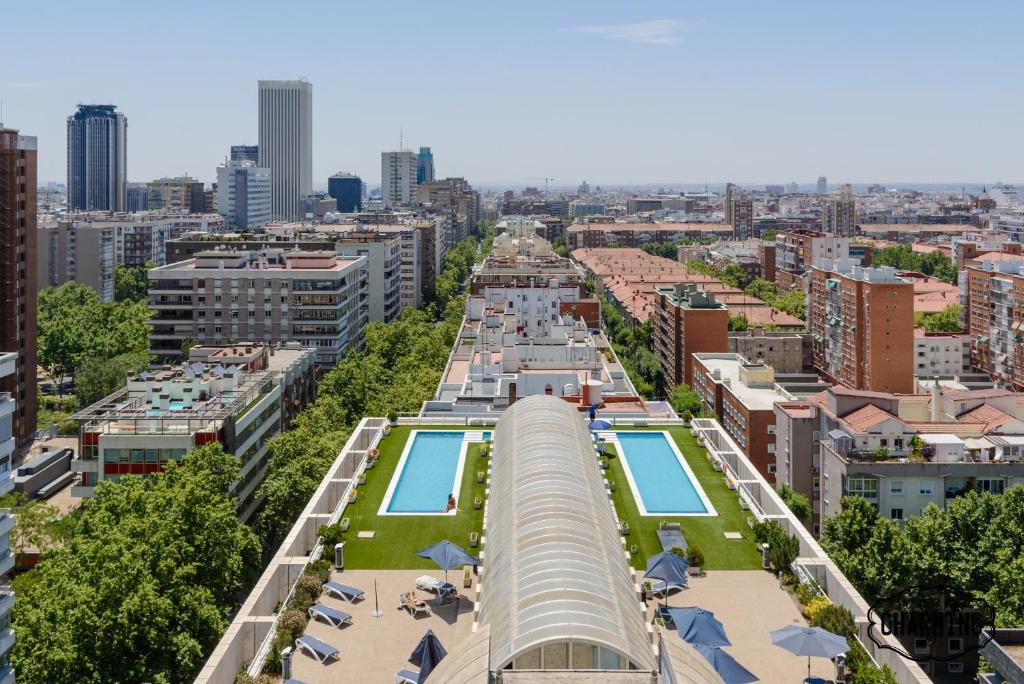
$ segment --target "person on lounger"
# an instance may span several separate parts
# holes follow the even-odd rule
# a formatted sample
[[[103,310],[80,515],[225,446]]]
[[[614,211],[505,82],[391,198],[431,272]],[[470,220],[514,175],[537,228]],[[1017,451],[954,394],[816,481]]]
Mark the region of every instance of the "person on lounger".
[[[452,493],[450,493],[448,499],[446,508],[445,513],[449,512],[457,508],[457,503]]]

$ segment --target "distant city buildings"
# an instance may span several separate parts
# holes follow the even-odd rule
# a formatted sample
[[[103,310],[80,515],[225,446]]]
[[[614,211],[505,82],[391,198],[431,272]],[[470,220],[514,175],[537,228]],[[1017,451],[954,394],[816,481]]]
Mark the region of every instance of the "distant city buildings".
[[[417,184],[421,184],[435,180],[434,159],[430,147],[420,147],[417,157],[417,169],[416,178]]]
[[[817,180],[816,189],[816,193],[819,195],[826,195],[828,187],[827,180],[825,176],[819,176]]]
[[[391,208],[397,206],[410,206],[416,202],[418,158],[416,154],[410,151],[395,151],[391,152],[383,152],[381,156],[381,195],[385,208]]]
[[[216,209],[230,227],[248,229],[261,227],[271,220],[272,210],[272,175],[270,169],[258,166],[252,160],[230,160],[217,167]]]
[[[464,178],[446,178],[425,183],[416,188],[414,198],[416,203],[425,207],[433,213],[443,215],[448,219],[445,226],[446,232],[442,238],[446,250],[452,248],[462,240],[475,231],[480,218],[480,196]]]
[[[205,200],[203,183],[191,177],[158,178],[148,183],[148,194],[147,209],[187,213],[203,213]]]
[[[235,145],[230,147],[230,154],[229,161],[248,161],[258,165],[259,161],[259,145]]]
[[[78,105],[78,111],[67,118],[67,161],[68,207],[72,210],[95,210],[124,211],[127,185],[126,155],[127,135],[127,121],[125,115],[117,111],[115,105]]]
[[[824,232],[834,235],[848,238],[855,236],[856,224],[856,201],[850,185],[845,183],[839,190],[833,192],[826,198],[823,209],[823,217],[822,221]]]
[[[0,377],[0,392],[7,392],[16,404],[12,414],[12,434],[19,444],[29,441],[36,430],[37,408],[37,286],[36,280],[37,256],[37,144],[36,137],[20,135],[15,129],[0,128],[0,352],[14,352],[16,357],[14,370]],[[0,433],[0,444],[7,438]]]
[[[271,215],[274,220],[297,220],[298,201],[312,191],[312,84],[304,80],[294,81],[259,81],[259,165],[271,169]]]
[[[192,259],[149,270],[149,302],[155,313],[150,341],[150,352],[164,359],[181,359],[183,341],[194,340],[201,344],[222,344],[235,340],[275,344],[297,341],[303,346],[317,348],[317,364],[332,366],[342,359],[349,349],[359,345],[368,317],[367,259],[363,257],[340,257],[333,251],[296,251],[280,249],[267,249],[258,251],[211,250],[197,253]]]
[[[126,193],[126,204],[125,211],[131,213],[146,211],[149,207],[149,195],[150,189],[148,183],[128,183]]]
[[[337,212],[350,213],[361,211],[363,206],[364,184],[360,177],[350,173],[339,172],[328,178],[328,194],[336,200]]]

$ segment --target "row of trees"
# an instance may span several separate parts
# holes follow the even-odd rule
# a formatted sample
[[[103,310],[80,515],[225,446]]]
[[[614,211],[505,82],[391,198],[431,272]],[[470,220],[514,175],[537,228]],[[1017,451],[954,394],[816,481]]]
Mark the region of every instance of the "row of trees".
[[[30,683],[76,684],[83,682],[144,681],[162,684],[191,681],[229,623],[229,615],[259,572],[261,544],[254,532],[236,519],[235,500],[227,490],[239,475],[238,461],[215,444],[194,449],[179,463],[148,479],[126,475],[120,483],[98,486],[95,497],[85,503],[73,533],[17,582],[18,598],[13,612],[18,636],[11,656],[20,681]]]
[[[146,302],[129,300],[113,303],[102,303],[98,294],[87,286],[71,282],[42,290],[38,297],[38,361],[53,381],[69,378],[77,383],[81,380],[80,373],[88,369],[84,379],[95,382],[108,377],[116,370],[120,373],[118,382],[123,383],[124,373],[144,368],[148,360],[149,311]],[[90,397],[114,389],[101,382],[88,388]],[[100,368],[108,362],[118,358],[114,369]]]
[[[465,305],[463,296],[446,300],[440,322],[436,318],[437,303],[431,301],[421,309],[406,309],[397,321],[386,324],[372,321],[365,329],[365,348],[361,351],[352,351],[319,382],[317,401],[299,416],[292,429],[270,440],[271,461],[260,491],[266,500],[258,520],[258,528],[269,548],[275,548],[301,512],[359,420],[366,415],[382,416],[394,413],[419,411],[423,401],[431,398],[439,382],[462,321]],[[491,245],[486,233],[481,250],[473,237],[464,241],[446,256],[446,268],[439,280],[456,283],[461,287],[474,261],[484,256]]]
[[[652,321],[630,327],[621,312],[609,304],[603,293],[598,293],[605,333],[612,347],[640,395],[646,398],[665,396],[666,385],[664,372],[657,358],[651,350]]]
[[[971,606],[984,612],[995,610],[996,626],[1010,627],[1024,624],[1024,486],[1017,485],[1000,495],[980,494],[972,490],[951,500],[944,509],[930,504],[919,516],[911,517],[902,528],[898,522],[881,518],[873,505],[861,497],[852,496],[843,498],[841,512],[824,522],[821,545],[869,602],[900,594],[894,609],[933,602],[935,589],[940,588],[948,606]]]
[[[735,263],[730,263],[723,268],[716,267],[702,260],[692,260],[687,263],[688,270],[693,273],[708,275],[712,276],[726,284],[739,289],[743,289],[747,284],[749,280],[749,276],[743,268]]]
[[[952,260],[939,250],[926,253],[915,252],[909,244],[901,244],[880,249],[875,248],[872,253],[872,266],[890,266],[900,270],[916,271],[952,284],[958,284],[958,270]]]
[[[744,289],[745,293],[789,314],[804,321],[806,314],[806,303],[804,293],[799,289],[795,289],[782,294],[775,283],[762,279],[755,279]]]

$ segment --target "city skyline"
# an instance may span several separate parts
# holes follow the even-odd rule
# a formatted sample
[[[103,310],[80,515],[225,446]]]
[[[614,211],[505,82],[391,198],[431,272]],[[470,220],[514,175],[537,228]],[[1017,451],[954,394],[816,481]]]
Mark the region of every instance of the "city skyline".
[[[77,103],[112,103],[132,121],[128,165],[130,182],[187,173],[209,183],[232,145],[257,142],[257,80],[305,78],[318,85],[313,115],[313,184],[320,187],[339,167],[375,180],[381,151],[395,149],[402,129],[408,150],[429,145],[438,157],[437,177],[464,176],[481,185],[528,186],[535,177],[553,176],[557,184],[674,184],[733,179],[745,182],[812,182],[820,174],[839,182],[1013,182],[1020,179],[1021,139],[1007,136],[1024,96],[1006,87],[1020,67],[1012,30],[1021,7],[972,6],[974,19],[965,22],[962,6],[948,2],[898,7],[871,3],[848,7],[801,3],[773,6],[687,7],[653,2],[625,7],[605,2],[578,7],[487,8],[486,12],[401,5],[399,22],[381,8],[320,6],[316,23],[293,22],[285,9],[257,2],[245,15],[230,7],[203,8],[206,22],[172,34],[134,33],[126,22],[92,15],[86,8],[68,4],[56,18],[28,5],[14,8],[16,25],[46,24],[52,41],[43,55],[30,48],[28,32],[10,36],[14,67],[0,83],[4,123],[40,138],[40,181],[65,179],[64,120]],[[301,43],[304,49],[241,53],[220,38],[225,25],[257,42]],[[392,46],[383,53],[373,51],[381,34],[357,28],[387,23]],[[956,27],[957,40],[972,50],[953,50],[933,37]],[[73,59],[84,50],[121,68],[95,71],[94,60]],[[133,8],[136,27],[156,20],[156,8]],[[529,51],[501,48],[526,41]],[[518,106],[507,106],[509,94],[519,93]],[[423,58],[423,35],[432,39]]]

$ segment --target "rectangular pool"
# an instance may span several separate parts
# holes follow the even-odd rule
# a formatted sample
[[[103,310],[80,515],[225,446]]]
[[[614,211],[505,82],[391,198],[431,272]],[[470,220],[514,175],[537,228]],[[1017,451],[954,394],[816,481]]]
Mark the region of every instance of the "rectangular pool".
[[[465,443],[465,431],[430,431],[416,430],[411,432],[379,510],[377,514],[428,515],[444,515],[449,494],[453,494],[458,501],[466,450]],[[459,502],[462,507],[466,506],[465,502]]]
[[[671,515],[686,516],[717,515],[713,507],[682,454],[666,432],[614,432],[612,442],[618,442],[623,467],[641,515]]]

